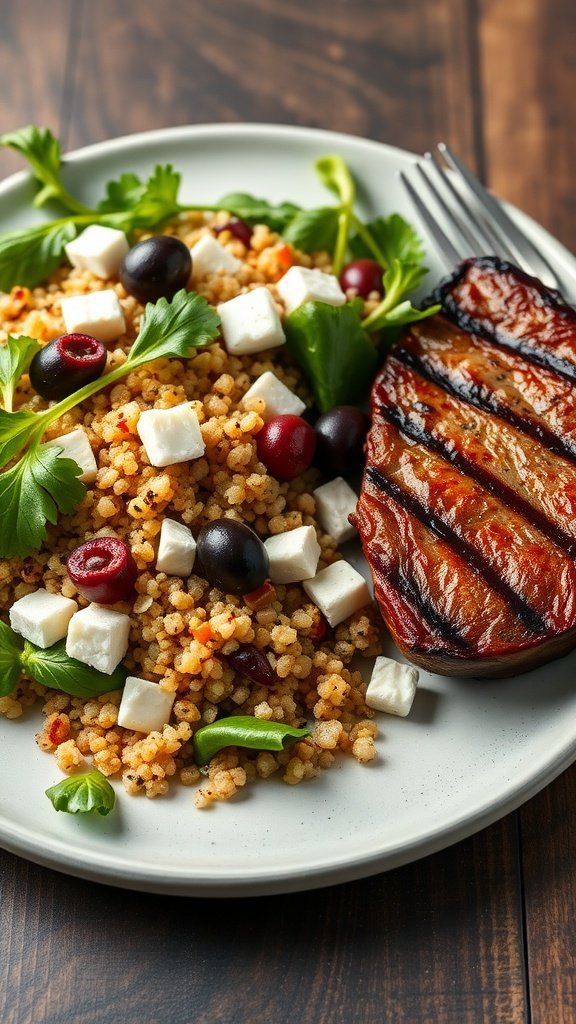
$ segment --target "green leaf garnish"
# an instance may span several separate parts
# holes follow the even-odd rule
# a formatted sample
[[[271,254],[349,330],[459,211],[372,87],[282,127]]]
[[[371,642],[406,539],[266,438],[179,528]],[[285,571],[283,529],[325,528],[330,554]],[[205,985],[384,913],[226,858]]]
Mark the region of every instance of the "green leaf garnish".
[[[161,297],[155,304],[150,303],[146,306],[144,318],[140,332],[132,346],[128,358],[129,370],[153,359],[164,357],[188,358],[194,348],[210,344],[218,334],[220,319],[206,300],[197,295],[182,290],[177,292],[171,301]]]
[[[74,814],[96,812],[104,816],[111,812],[115,803],[115,794],[111,785],[101,772],[94,770],[88,773],[67,777],[57,784],[47,789],[45,793],[57,811],[62,811]]]
[[[23,674],[46,687],[64,692],[74,696],[89,698],[123,688],[128,671],[121,664],[110,674],[104,673],[73,658],[66,655],[64,639],[47,649],[40,648],[24,639],[7,625],[0,621],[0,697],[12,692]]]
[[[374,258],[375,249],[378,254],[377,258],[385,270],[396,260],[405,263],[420,264],[425,255],[422,241],[413,227],[398,214],[394,213],[387,218],[381,217],[363,226],[361,230],[349,239],[352,258]]]
[[[7,626],[4,622],[0,621],[0,696],[5,696],[11,693],[17,685],[22,674],[21,658],[24,641]]]
[[[337,238],[339,223],[339,212],[337,208],[331,207],[321,207],[317,209],[299,211],[289,223],[283,233],[284,240],[303,252],[310,252],[322,250],[332,251]]]
[[[337,307],[319,302],[306,302],[286,317],[284,326],[289,350],[308,378],[312,386],[316,403],[321,412],[340,404],[353,404],[362,400],[369,389],[376,367],[377,355],[375,347],[361,324],[357,306],[363,304],[351,303]]]
[[[251,716],[233,716],[216,721],[201,728],[194,734],[193,741],[195,762],[199,765],[204,765],[217,753],[222,749],[232,746],[261,750],[281,751],[286,743],[312,735],[308,729],[300,729],[277,722],[267,721]]]
[[[65,245],[76,237],[77,230],[75,219],[63,218],[34,227],[8,232],[0,234],[0,290],[7,291],[16,284],[31,287],[50,275],[61,260]]]
[[[36,413],[24,410],[13,412],[0,409],[0,467],[6,465],[15,454],[28,443],[32,433],[38,424],[38,417]]]
[[[151,228],[175,216],[181,209],[177,199],[181,180],[180,174],[174,171],[171,165],[157,165],[151,177],[143,184],[135,174],[124,174],[117,180],[107,183],[107,198],[98,205],[99,222],[129,232],[137,228]]]
[[[333,253],[332,268],[334,275],[339,276],[345,262],[350,226],[355,198],[355,185],[351,174],[344,160],[335,154],[318,159],[315,164],[315,169],[326,187],[336,194],[339,198],[337,235]]]
[[[228,212],[252,225],[259,224],[265,224],[273,230],[282,233],[284,229],[301,210],[296,204],[285,202],[278,204],[272,204],[263,199],[256,198],[246,193],[237,192],[228,194],[221,198],[215,206],[209,208],[213,210],[223,210]],[[201,210],[206,207],[194,207]]]
[[[434,305],[422,310],[415,309],[403,296],[419,284],[426,272],[426,268],[414,263],[402,263],[399,259],[394,259],[383,277],[384,291],[384,297],[375,309],[363,320],[362,325],[366,330],[375,331],[390,326],[398,326],[426,318],[440,311],[440,305]]]
[[[35,339],[24,336],[15,337],[9,336],[5,344],[0,347],[0,388],[5,409],[11,413],[15,389],[23,373],[27,371],[33,356],[40,348],[39,342]]]
[[[73,213],[84,213],[88,210],[70,195],[60,179],[61,161],[60,144],[49,129],[32,125],[0,135],[0,145],[14,149],[23,155],[30,165],[35,177],[44,186],[34,198],[34,205],[40,207],[50,200],[56,200]]]

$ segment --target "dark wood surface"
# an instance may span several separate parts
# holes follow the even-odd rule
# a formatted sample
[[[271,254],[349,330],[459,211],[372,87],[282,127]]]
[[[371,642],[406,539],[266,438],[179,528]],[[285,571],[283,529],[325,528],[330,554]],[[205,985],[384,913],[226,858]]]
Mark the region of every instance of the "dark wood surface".
[[[576,1019],[575,925],[576,771],[574,767],[516,813],[459,845],[414,864],[371,879],[302,895],[234,901],[189,900],[118,891],[48,871],[0,851],[0,1019],[3,1024],[180,1024],[248,1024],[254,1022],[322,1024],[572,1024]],[[268,121],[314,125],[364,135],[421,152],[444,137],[496,190],[534,216],[571,248],[576,234],[576,118],[575,5],[568,0],[379,0],[233,0],[172,0],[170,5],[77,0],[30,0],[20,5],[3,2],[0,38],[0,131],[31,122],[48,124],[69,148],[134,131],[195,122]],[[0,175],[21,166],[15,155],[0,152]]]

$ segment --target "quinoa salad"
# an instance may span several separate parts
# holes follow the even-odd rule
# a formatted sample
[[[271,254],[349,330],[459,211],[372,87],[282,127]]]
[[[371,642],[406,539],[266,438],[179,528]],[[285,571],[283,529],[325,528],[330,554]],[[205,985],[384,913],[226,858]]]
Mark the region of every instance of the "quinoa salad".
[[[0,617],[22,657],[17,682],[0,696],[0,713],[8,719],[38,715],[37,746],[54,757],[64,778],[80,779],[89,771],[120,782],[130,796],[162,797],[172,786],[188,786],[197,809],[232,798],[243,787],[274,776],[291,786],[314,778],[342,757],[368,765],[377,755],[377,711],[408,714],[417,679],[417,671],[402,664],[394,693],[375,682],[372,700],[365,681],[380,650],[383,625],[365,582],[345,555],[354,531],[347,522],[359,480],[363,411],[382,330],[383,262],[358,256],[342,242],[299,245],[293,230],[242,213],[231,201],[230,208],[181,210],[154,226],[84,226],[82,214],[50,273],[38,282],[0,284],[0,344],[32,339],[4,415],[42,414],[59,403],[70,406],[43,428],[40,447],[74,463],[74,477],[83,489],[45,518],[44,537],[33,550],[8,546],[0,562]],[[334,311],[352,310],[375,353],[362,350],[367,379],[353,395],[330,395],[310,370],[310,356],[302,357],[302,311],[314,306]],[[173,309],[197,295],[214,318],[213,336],[183,355],[165,355],[128,365],[151,309]],[[101,357],[100,375],[112,375],[112,382],[75,403],[63,397],[82,390],[84,379],[61,388],[68,367],[95,353]],[[100,682],[52,687],[37,665],[59,643],[70,678],[78,662]],[[235,719],[251,734],[246,742],[232,731],[201,746],[201,729]],[[58,350],[54,366],[44,354],[63,338],[96,337],[99,349]],[[91,576],[105,576],[119,550],[121,564],[107,591],[91,589]],[[329,420],[334,408],[348,410],[336,433],[336,454]],[[116,685],[121,670],[121,686],[103,691],[102,673]],[[84,298],[105,295],[106,301],[88,309]],[[5,474],[12,472],[19,455],[4,458]],[[352,455],[347,459],[341,431],[349,435]],[[19,508],[19,531],[27,517]],[[319,420],[329,422],[325,438]]]

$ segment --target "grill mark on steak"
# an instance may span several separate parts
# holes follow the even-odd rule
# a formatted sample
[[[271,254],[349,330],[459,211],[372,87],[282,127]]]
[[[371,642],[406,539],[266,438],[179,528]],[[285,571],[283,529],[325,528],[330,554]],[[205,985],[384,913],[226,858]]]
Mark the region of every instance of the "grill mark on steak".
[[[381,471],[373,465],[367,465],[365,473],[371,482],[405,509],[445,542],[484,579],[485,583],[507,603],[533,636],[545,636],[547,631],[544,620],[524,599],[519,593],[506,583],[485,557],[475,548],[453,530],[445,521],[433,514],[412,494],[407,493]]]
[[[413,581],[399,572],[393,581],[399,593],[420,613],[428,620],[434,629],[452,645],[465,651],[469,650],[470,645],[450,620],[442,616],[431,600],[427,598],[418,590]],[[413,649],[418,650],[417,646]]]
[[[466,437],[466,427],[458,417],[466,409],[448,397],[446,390],[431,384],[391,356],[374,392],[374,409],[406,436],[436,453],[521,515],[570,556],[576,555],[576,523],[570,501],[568,512],[562,486],[570,467],[551,456],[541,458],[541,447],[529,439],[524,449],[518,446],[524,435],[512,435],[505,423],[499,426],[504,435],[502,446],[496,453],[485,451],[480,428],[493,426],[492,418],[487,418],[484,413],[479,417],[478,438],[471,429]],[[517,447],[517,461],[533,462],[533,476],[521,480],[517,471],[513,476],[516,486],[524,491],[525,497],[504,480],[500,460],[507,454],[513,455]],[[459,427],[462,431],[461,449],[467,449],[477,461],[458,448],[449,434]],[[413,400],[418,394],[424,394],[429,402]],[[576,486],[573,497],[576,502]]]
[[[519,353],[525,358],[576,383],[576,331],[574,310],[563,301],[557,292],[549,290],[539,281],[505,261],[494,257],[466,260],[451,278],[441,284],[435,293],[433,300],[440,303],[446,316],[467,332],[476,334],[498,345]]]

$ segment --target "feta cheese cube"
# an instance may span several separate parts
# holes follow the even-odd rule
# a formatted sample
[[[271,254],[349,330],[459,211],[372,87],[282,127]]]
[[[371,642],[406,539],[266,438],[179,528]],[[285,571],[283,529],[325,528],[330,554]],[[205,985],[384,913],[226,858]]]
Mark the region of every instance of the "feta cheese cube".
[[[419,678],[418,669],[382,656],[381,656],[376,658],[370,681],[366,693],[366,704],[376,710],[404,717],[408,715],[413,702]]]
[[[221,319],[223,337],[228,351],[234,354],[248,354],[283,345],[286,340],[275,303],[270,292],[265,286],[260,286],[218,305],[217,310]]]
[[[204,235],[190,250],[192,261],[192,278],[201,277],[223,270],[232,274],[240,269],[242,263],[219,242],[212,235]]]
[[[128,615],[96,604],[91,604],[73,614],[69,624],[66,645],[67,655],[89,665],[106,674],[111,674],[125,655],[128,647],[130,620]]]
[[[129,249],[127,238],[123,231],[100,225],[93,224],[89,226],[74,239],[65,246],[66,255],[72,266],[87,271],[100,278],[107,279],[117,275],[123,260]]]
[[[63,317],[67,333],[82,333],[90,335],[103,342],[107,342],[116,339],[125,332],[126,327],[122,309],[118,298],[113,288],[100,291],[67,297],[62,299],[61,305]]]
[[[337,277],[317,269],[313,269],[297,266],[292,266],[277,283],[277,289],[288,314],[307,301],[315,301],[322,302],[335,306],[343,305],[346,301],[346,297],[341,288]]]
[[[74,600],[49,592],[44,589],[39,589],[15,601],[9,612],[10,624],[13,630],[38,647],[48,648],[66,636],[70,620],[79,607]]]
[[[306,409],[305,403],[284,384],[270,371],[266,371],[257,378],[243,397],[243,401],[254,398],[261,398],[266,402],[266,408],[262,418],[266,420],[276,416],[290,414],[298,416]]]
[[[125,728],[144,733],[162,730],[163,726],[168,723],[175,698],[175,694],[162,690],[158,683],[152,682],[136,677],[129,676],[126,680],[118,713],[118,725]]]
[[[141,413],[137,423],[137,430],[151,465],[158,467],[164,467],[172,464],[189,461],[198,458],[204,453],[205,447],[197,415],[190,403],[186,402],[171,408],[146,410]]]
[[[338,561],[321,570],[313,579],[303,580],[303,588],[310,598],[320,609],[330,625],[334,627],[370,602],[370,594],[363,576],[347,561]]]
[[[78,480],[87,484],[95,481],[97,474],[97,464],[86,432],[83,427],[78,427],[72,431],[55,439],[54,443],[63,448],[60,457],[72,459],[83,470]]]
[[[156,569],[169,575],[184,577],[190,576],[194,564],[196,549],[196,542],[190,529],[183,524],[169,518],[165,518],[162,523],[156,565]]]
[[[265,547],[268,553],[270,561],[270,566],[269,570],[271,581],[276,584],[285,584],[300,581],[314,577],[321,551],[314,526],[302,526],[290,531],[271,536],[265,542]]]
[[[357,496],[353,490],[342,477],[338,477],[313,490],[316,503],[317,516],[322,529],[340,543],[350,539],[355,535],[356,531],[348,520],[348,516],[355,510],[357,502]]]

